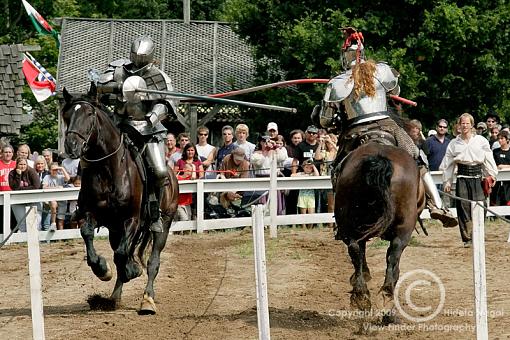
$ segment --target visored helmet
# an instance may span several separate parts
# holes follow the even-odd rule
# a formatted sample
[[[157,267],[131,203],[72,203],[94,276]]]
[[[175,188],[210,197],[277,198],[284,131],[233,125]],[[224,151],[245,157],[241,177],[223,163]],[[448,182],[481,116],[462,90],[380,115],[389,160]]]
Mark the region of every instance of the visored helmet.
[[[155,47],[153,40],[148,36],[144,36],[138,38],[134,40],[131,46],[130,59],[135,65],[136,67],[141,68],[153,62],[154,53]]]
[[[352,68],[356,64],[365,60],[365,57],[363,41],[364,41],[362,33],[351,27],[347,27],[342,29],[346,37],[346,39],[342,47],[342,65],[345,70]]]

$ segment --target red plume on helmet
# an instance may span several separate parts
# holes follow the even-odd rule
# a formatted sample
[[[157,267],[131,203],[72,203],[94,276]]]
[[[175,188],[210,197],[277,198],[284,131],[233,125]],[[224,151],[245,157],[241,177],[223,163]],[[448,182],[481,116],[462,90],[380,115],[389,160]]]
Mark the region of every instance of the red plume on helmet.
[[[345,36],[345,40],[342,46],[342,52],[347,52],[352,45],[356,45],[356,63],[359,63],[362,58],[362,49],[364,48],[363,43],[364,41],[363,34],[352,27],[346,27],[341,29]]]

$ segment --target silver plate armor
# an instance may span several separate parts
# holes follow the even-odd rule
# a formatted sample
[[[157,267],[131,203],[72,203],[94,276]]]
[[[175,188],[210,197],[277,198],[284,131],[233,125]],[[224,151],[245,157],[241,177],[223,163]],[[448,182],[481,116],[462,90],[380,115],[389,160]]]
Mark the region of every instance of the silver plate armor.
[[[101,75],[97,85],[99,93],[104,93],[108,97],[103,97],[109,105],[115,105],[115,113],[127,124],[144,136],[154,136],[146,144],[145,154],[156,178],[162,181],[167,175],[167,169],[164,154],[164,145],[163,140],[166,134],[166,129],[160,122],[167,114],[177,112],[178,101],[159,94],[153,94],[131,93],[124,96],[123,92],[124,82],[132,76],[137,76],[141,79],[133,78],[136,80],[132,85],[136,87],[145,87],[150,90],[173,91],[173,87],[170,79],[166,74],[150,63],[139,68],[132,62],[126,59],[120,59],[111,63],[105,73]]]
[[[110,105],[114,105],[116,113],[121,116],[128,116],[127,119],[140,120],[145,120],[145,115],[151,111],[156,103],[164,103],[172,112],[177,113],[178,101],[174,99],[168,99],[165,95],[157,94],[146,94],[140,103],[129,103],[122,93],[122,86],[125,80],[131,76],[140,76],[145,82],[146,88],[152,90],[169,91],[173,91],[172,81],[167,75],[152,64],[147,65],[141,69],[132,70],[134,64],[126,59],[121,59],[111,63],[105,73],[101,75],[98,84],[98,92],[105,94],[111,93],[107,100]]]
[[[376,66],[376,72],[374,76],[374,81],[376,90],[376,94],[373,98],[362,94],[359,99],[355,99],[353,90],[354,84],[352,77],[352,70],[349,70],[334,78],[329,82],[325,93],[323,107],[327,108],[321,111],[321,115],[326,121],[332,114],[326,110],[332,104],[339,108],[343,101],[347,120],[351,120],[355,119],[354,124],[377,120],[388,117],[387,110],[387,93],[398,95],[400,90],[398,83],[398,73],[385,63],[378,63]]]

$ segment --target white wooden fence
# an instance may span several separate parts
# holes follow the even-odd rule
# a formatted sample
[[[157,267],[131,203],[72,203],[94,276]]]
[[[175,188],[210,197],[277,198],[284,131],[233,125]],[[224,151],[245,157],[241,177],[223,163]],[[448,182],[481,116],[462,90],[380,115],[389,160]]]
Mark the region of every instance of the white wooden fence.
[[[330,177],[322,176],[316,177],[285,177],[237,179],[224,180],[224,179],[185,181],[180,182],[180,192],[184,193],[197,192],[197,220],[176,222],[172,226],[171,231],[196,230],[199,234],[207,230],[235,228],[252,225],[251,217],[245,217],[221,219],[204,219],[204,193],[230,191],[270,191],[269,197],[276,197],[276,190],[321,189],[331,189]],[[3,205],[3,227],[0,236],[0,243],[10,233],[11,217],[11,204],[26,204],[56,200],[72,200],[77,199],[79,188],[67,188],[62,189],[33,190],[4,192],[0,192],[0,205]],[[268,214],[264,218],[264,224],[271,226],[274,231],[277,226],[335,222],[332,213],[321,213],[301,215],[276,215],[277,207],[273,198],[273,204],[269,204]],[[67,229],[54,232],[39,231],[39,240],[51,240],[80,238],[80,231],[76,229]],[[12,235],[8,242],[27,242],[27,234],[19,232]],[[503,215],[510,215],[510,206],[503,206],[499,207],[490,207],[495,213]],[[510,181],[510,171],[501,171],[497,179],[501,181]],[[441,172],[432,172],[435,183],[441,183]],[[107,230],[102,228],[98,235],[107,235]],[[422,218],[429,218],[428,211],[423,211]],[[452,209],[454,215],[456,210]]]

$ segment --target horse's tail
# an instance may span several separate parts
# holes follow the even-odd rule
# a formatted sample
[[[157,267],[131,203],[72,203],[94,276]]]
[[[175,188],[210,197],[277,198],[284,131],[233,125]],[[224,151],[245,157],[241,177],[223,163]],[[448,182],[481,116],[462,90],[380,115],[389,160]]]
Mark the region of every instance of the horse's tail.
[[[148,230],[146,230],[142,233],[139,244],[137,248],[137,252],[136,253],[138,261],[139,261],[145,269],[146,266],[146,262],[147,264],[146,257],[146,249],[151,245],[153,240],[152,235],[152,231],[151,233],[148,229],[150,228],[143,228]]]
[[[391,161],[387,158],[380,155],[366,157],[361,166],[361,173],[364,174],[364,180],[366,185],[371,189],[374,196],[374,200],[381,202],[381,214],[377,221],[369,228],[364,233],[362,239],[368,237],[380,237],[392,223],[394,219],[395,209],[395,205],[391,197],[391,189],[390,187],[393,174],[393,167]]]
[[[144,227],[140,225],[137,228],[127,232],[126,247],[127,245],[127,256],[130,261],[134,261],[138,263],[144,267],[146,267],[144,255],[148,245],[151,243],[152,237],[152,233],[148,227]]]

